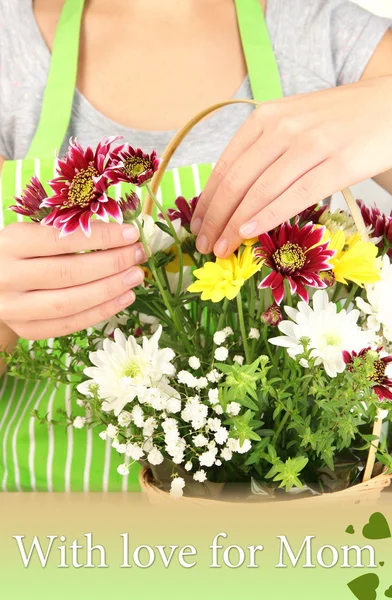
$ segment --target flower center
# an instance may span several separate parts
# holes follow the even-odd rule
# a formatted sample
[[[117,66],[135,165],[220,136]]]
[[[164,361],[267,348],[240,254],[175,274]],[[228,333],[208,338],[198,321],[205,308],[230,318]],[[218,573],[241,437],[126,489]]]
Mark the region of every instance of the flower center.
[[[281,271],[288,273],[293,273],[303,268],[306,263],[306,256],[303,250],[298,244],[287,242],[281,248],[277,249],[273,255],[273,259],[277,268]]]
[[[69,188],[67,201],[63,205],[64,207],[69,208],[75,206],[85,207],[89,205],[95,196],[95,186],[92,178],[100,175],[92,163],[88,168],[82,170],[75,175]]]
[[[342,341],[341,336],[336,332],[330,332],[332,333],[327,333],[323,336],[323,340],[325,344],[325,346],[339,347],[341,345]]]
[[[124,163],[123,170],[128,177],[137,177],[149,169],[151,165],[149,160],[141,157],[133,156],[126,159]]]
[[[378,384],[382,384],[384,382],[385,376],[386,366],[384,362],[380,359],[375,361],[373,365],[374,371],[373,375],[370,377],[371,381],[372,381]]]
[[[124,370],[124,377],[136,378],[138,376],[142,373],[142,370],[140,362],[136,361],[130,361],[126,366]]]

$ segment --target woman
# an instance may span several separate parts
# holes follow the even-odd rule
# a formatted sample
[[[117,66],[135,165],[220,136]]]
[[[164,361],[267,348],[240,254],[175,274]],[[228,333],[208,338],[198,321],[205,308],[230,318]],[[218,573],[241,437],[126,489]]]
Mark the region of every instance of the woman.
[[[392,34],[389,23],[344,0],[185,0],[131,0],[91,0],[86,3],[82,24],[75,96],[73,90],[79,34],[78,22],[83,6],[82,0],[0,0],[1,35],[0,40],[1,64],[0,153],[5,159],[3,186],[3,219],[6,225],[0,235],[0,347],[10,349],[18,337],[31,340],[49,338],[84,329],[119,312],[134,301],[133,288],[141,283],[144,257],[134,228],[95,222],[90,240],[77,233],[61,240],[57,234],[31,223],[14,223],[6,208],[27,174],[35,171],[36,159],[48,159],[59,146],[64,154],[69,136],[77,136],[81,145],[96,145],[104,135],[122,135],[130,144],[161,153],[175,130],[200,109],[227,98],[253,98],[266,103],[255,111],[246,105],[230,106],[196,126],[172,162],[174,170],[162,191],[165,202],[172,201],[174,192],[197,192],[207,180],[213,163],[217,162],[191,223],[200,252],[228,256],[244,238],[260,234],[341,188],[384,172],[379,181],[392,192],[392,106]],[[122,484],[110,464],[110,444],[104,451],[89,433],[68,431],[67,438],[37,425],[29,416],[32,409],[52,415],[58,407],[71,411],[68,388],[48,389],[48,385],[18,382],[6,377],[0,383],[0,434],[2,449],[2,490],[78,490],[120,489]],[[89,249],[105,249],[100,253],[74,254]],[[57,24],[57,34],[50,73],[49,66]],[[18,185],[10,184],[12,172]],[[23,163],[9,162],[27,157]]]

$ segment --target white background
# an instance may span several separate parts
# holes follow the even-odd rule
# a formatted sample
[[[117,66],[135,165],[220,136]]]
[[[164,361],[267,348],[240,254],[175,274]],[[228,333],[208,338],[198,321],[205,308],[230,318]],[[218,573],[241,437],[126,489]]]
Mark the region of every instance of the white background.
[[[372,204],[376,203],[383,211],[389,213],[392,208],[392,197],[388,194],[378,185],[371,181],[367,181],[352,188],[356,198],[364,200],[368,204]],[[365,8],[382,16],[388,17],[392,19],[392,0],[352,0]],[[334,206],[339,205],[344,207],[344,201],[341,200],[341,195],[334,197]],[[392,138],[391,140],[391,147],[392,145]]]

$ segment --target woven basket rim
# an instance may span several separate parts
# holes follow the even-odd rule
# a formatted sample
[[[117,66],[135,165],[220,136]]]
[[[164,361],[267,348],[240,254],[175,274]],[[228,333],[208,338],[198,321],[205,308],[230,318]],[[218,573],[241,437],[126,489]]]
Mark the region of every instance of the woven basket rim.
[[[365,496],[376,496],[392,484],[392,475],[386,467],[382,473],[365,482],[360,483],[340,491],[336,492],[332,492],[304,498],[300,496],[293,498],[289,501],[291,503],[318,501],[328,499],[338,500],[354,496],[362,498]],[[168,502],[174,501],[168,492],[157,487],[154,483],[152,473],[149,467],[145,466],[141,471],[139,475],[139,482],[143,493],[151,499],[155,499]],[[237,506],[253,506],[259,504],[255,502],[231,501],[205,497],[201,498],[184,496],[180,499],[190,504],[209,506],[219,506],[235,504]],[[262,506],[287,502],[277,498],[273,498],[264,502],[259,502]]]

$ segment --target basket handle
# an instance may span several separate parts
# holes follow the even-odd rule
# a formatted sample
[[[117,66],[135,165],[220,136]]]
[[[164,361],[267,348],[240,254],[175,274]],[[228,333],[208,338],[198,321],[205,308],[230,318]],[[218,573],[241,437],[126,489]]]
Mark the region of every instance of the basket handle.
[[[258,107],[262,104],[254,100],[246,99],[236,99],[218,103],[200,112],[186,123],[175,135],[169,143],[163,153],[161,163],[151,182],[151,191],[156,194],[162,179],[172,157],[186,136],[199,122],[212,113],[224,107],[235,104],[248,104]],[[381,411],[378,410],[373,429],[373,434],[377,439],[371,444],[364,473],[363,480],[365,482],[371,479],[376,460],[376,456],[380,440],[382,426]],[[350,189],[346,188],[341,192],[345,200],[350,213],[357,229],[365,241],[369,241],[369,236],[360,210]],[[153,200],[147,192],[143,207],[143,214],[151,214],[153,206]]]

